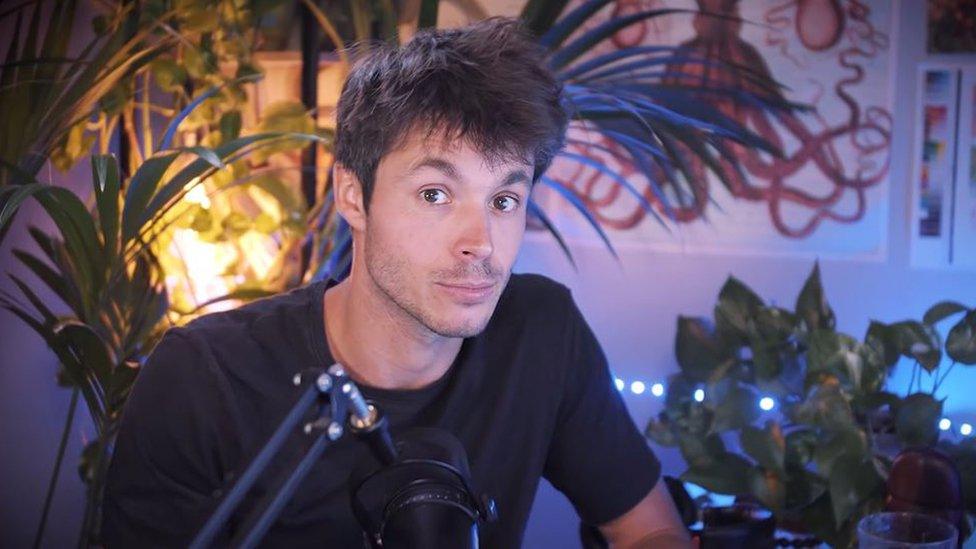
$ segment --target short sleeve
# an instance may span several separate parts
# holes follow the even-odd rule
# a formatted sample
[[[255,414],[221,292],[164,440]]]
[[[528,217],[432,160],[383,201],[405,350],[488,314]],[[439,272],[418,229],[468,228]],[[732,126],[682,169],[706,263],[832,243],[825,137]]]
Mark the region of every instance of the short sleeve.
[[[592,525],[600,525],[623,515],[643,499],[655,485],[660,475],[660,463],[635,425],[612,379],[604,353],[594,335],[571,298],[567,297],[570,302],[566,338],[570,343],[565,382],[557,416],[557,423],[547,456],[544,475],[554,486],[569,498],[583,521]]]
[[[105,547],[173,547],[186,546],[215,507],[214,493],[222,484],[226,462],[234,451],[223,383],[205,344],[179,330],[170,330],[156,347],[138,377],[125,407],[108,474],[104,502],[102,536]]]

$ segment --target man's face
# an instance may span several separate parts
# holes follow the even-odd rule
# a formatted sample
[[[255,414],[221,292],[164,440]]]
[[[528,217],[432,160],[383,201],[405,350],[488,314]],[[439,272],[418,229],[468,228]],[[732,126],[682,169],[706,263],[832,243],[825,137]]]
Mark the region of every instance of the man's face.
[[[424,142],[424,132],[414,132],[401,147],[384,156],[378,165],[361,248],[368,276],[394,305],[432,332],[445,337],[469,337],[480,333],[489,321],[502,291],[506,285],[524,233],[532,172],[530,164],[504,161],[490,166],[481,153],[464,141],[435,138]]]

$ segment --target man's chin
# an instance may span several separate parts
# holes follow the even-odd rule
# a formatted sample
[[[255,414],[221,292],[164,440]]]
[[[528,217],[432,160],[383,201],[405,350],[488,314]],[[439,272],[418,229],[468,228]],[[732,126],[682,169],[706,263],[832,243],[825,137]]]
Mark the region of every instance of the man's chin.
[[[466,338],[473,337],[483,332],[486,327],[488,322],[488,318],[482,319],[457,319],[441,322],[427,326],[431,331],[443,337],[456,338]]]

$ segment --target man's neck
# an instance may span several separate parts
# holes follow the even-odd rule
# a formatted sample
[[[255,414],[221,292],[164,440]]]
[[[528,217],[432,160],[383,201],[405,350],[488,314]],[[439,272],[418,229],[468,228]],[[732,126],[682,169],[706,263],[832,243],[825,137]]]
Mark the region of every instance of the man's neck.
[[[463,342],[462,338],[448,338],[433,333],[403,311],[375,286],[351,276],[326,291],[324,297],[325,334],[333,358],[344,366],[354,380],[370,386],[387,389],[414,389],[426,386],[443,376],[455,359]]]

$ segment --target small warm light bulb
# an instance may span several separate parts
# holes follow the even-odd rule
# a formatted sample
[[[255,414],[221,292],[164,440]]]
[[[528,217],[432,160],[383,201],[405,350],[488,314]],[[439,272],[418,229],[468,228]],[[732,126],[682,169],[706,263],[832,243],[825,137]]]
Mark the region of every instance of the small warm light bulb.
[[[772,410],[775,406],[775,402],[773,398],[766,396],[768,397],[762,397],[759,402],[759,407],[764,411],[768,411]]]
[[[634,381],[631,385],[631,391],[635,394],[642,394],[645,390],[645,384],[640,381]]]
[[[664,387],[662,383],[654,383],[651,388],[651,392],[654,396],[659,397],[663,396],[664,392]]]
[[[947,418],[942,418],[939,422],[939,429],[943,431],[947,431],[951,428],[952,422]]]
[[[703,389],[696,389],[693,394],[693,397],[695,401],[700,403],[704,401],[705,397],[705,393]]]
[[[960,433],[965,436],[968,436],[972,434],[973,428],[971,424],[967,423],[963,423],[960,427]]]
[[[618,391],[622,391],[623,390],[625,386],[625,382],[620,378],[615,378],[615,384]]]

